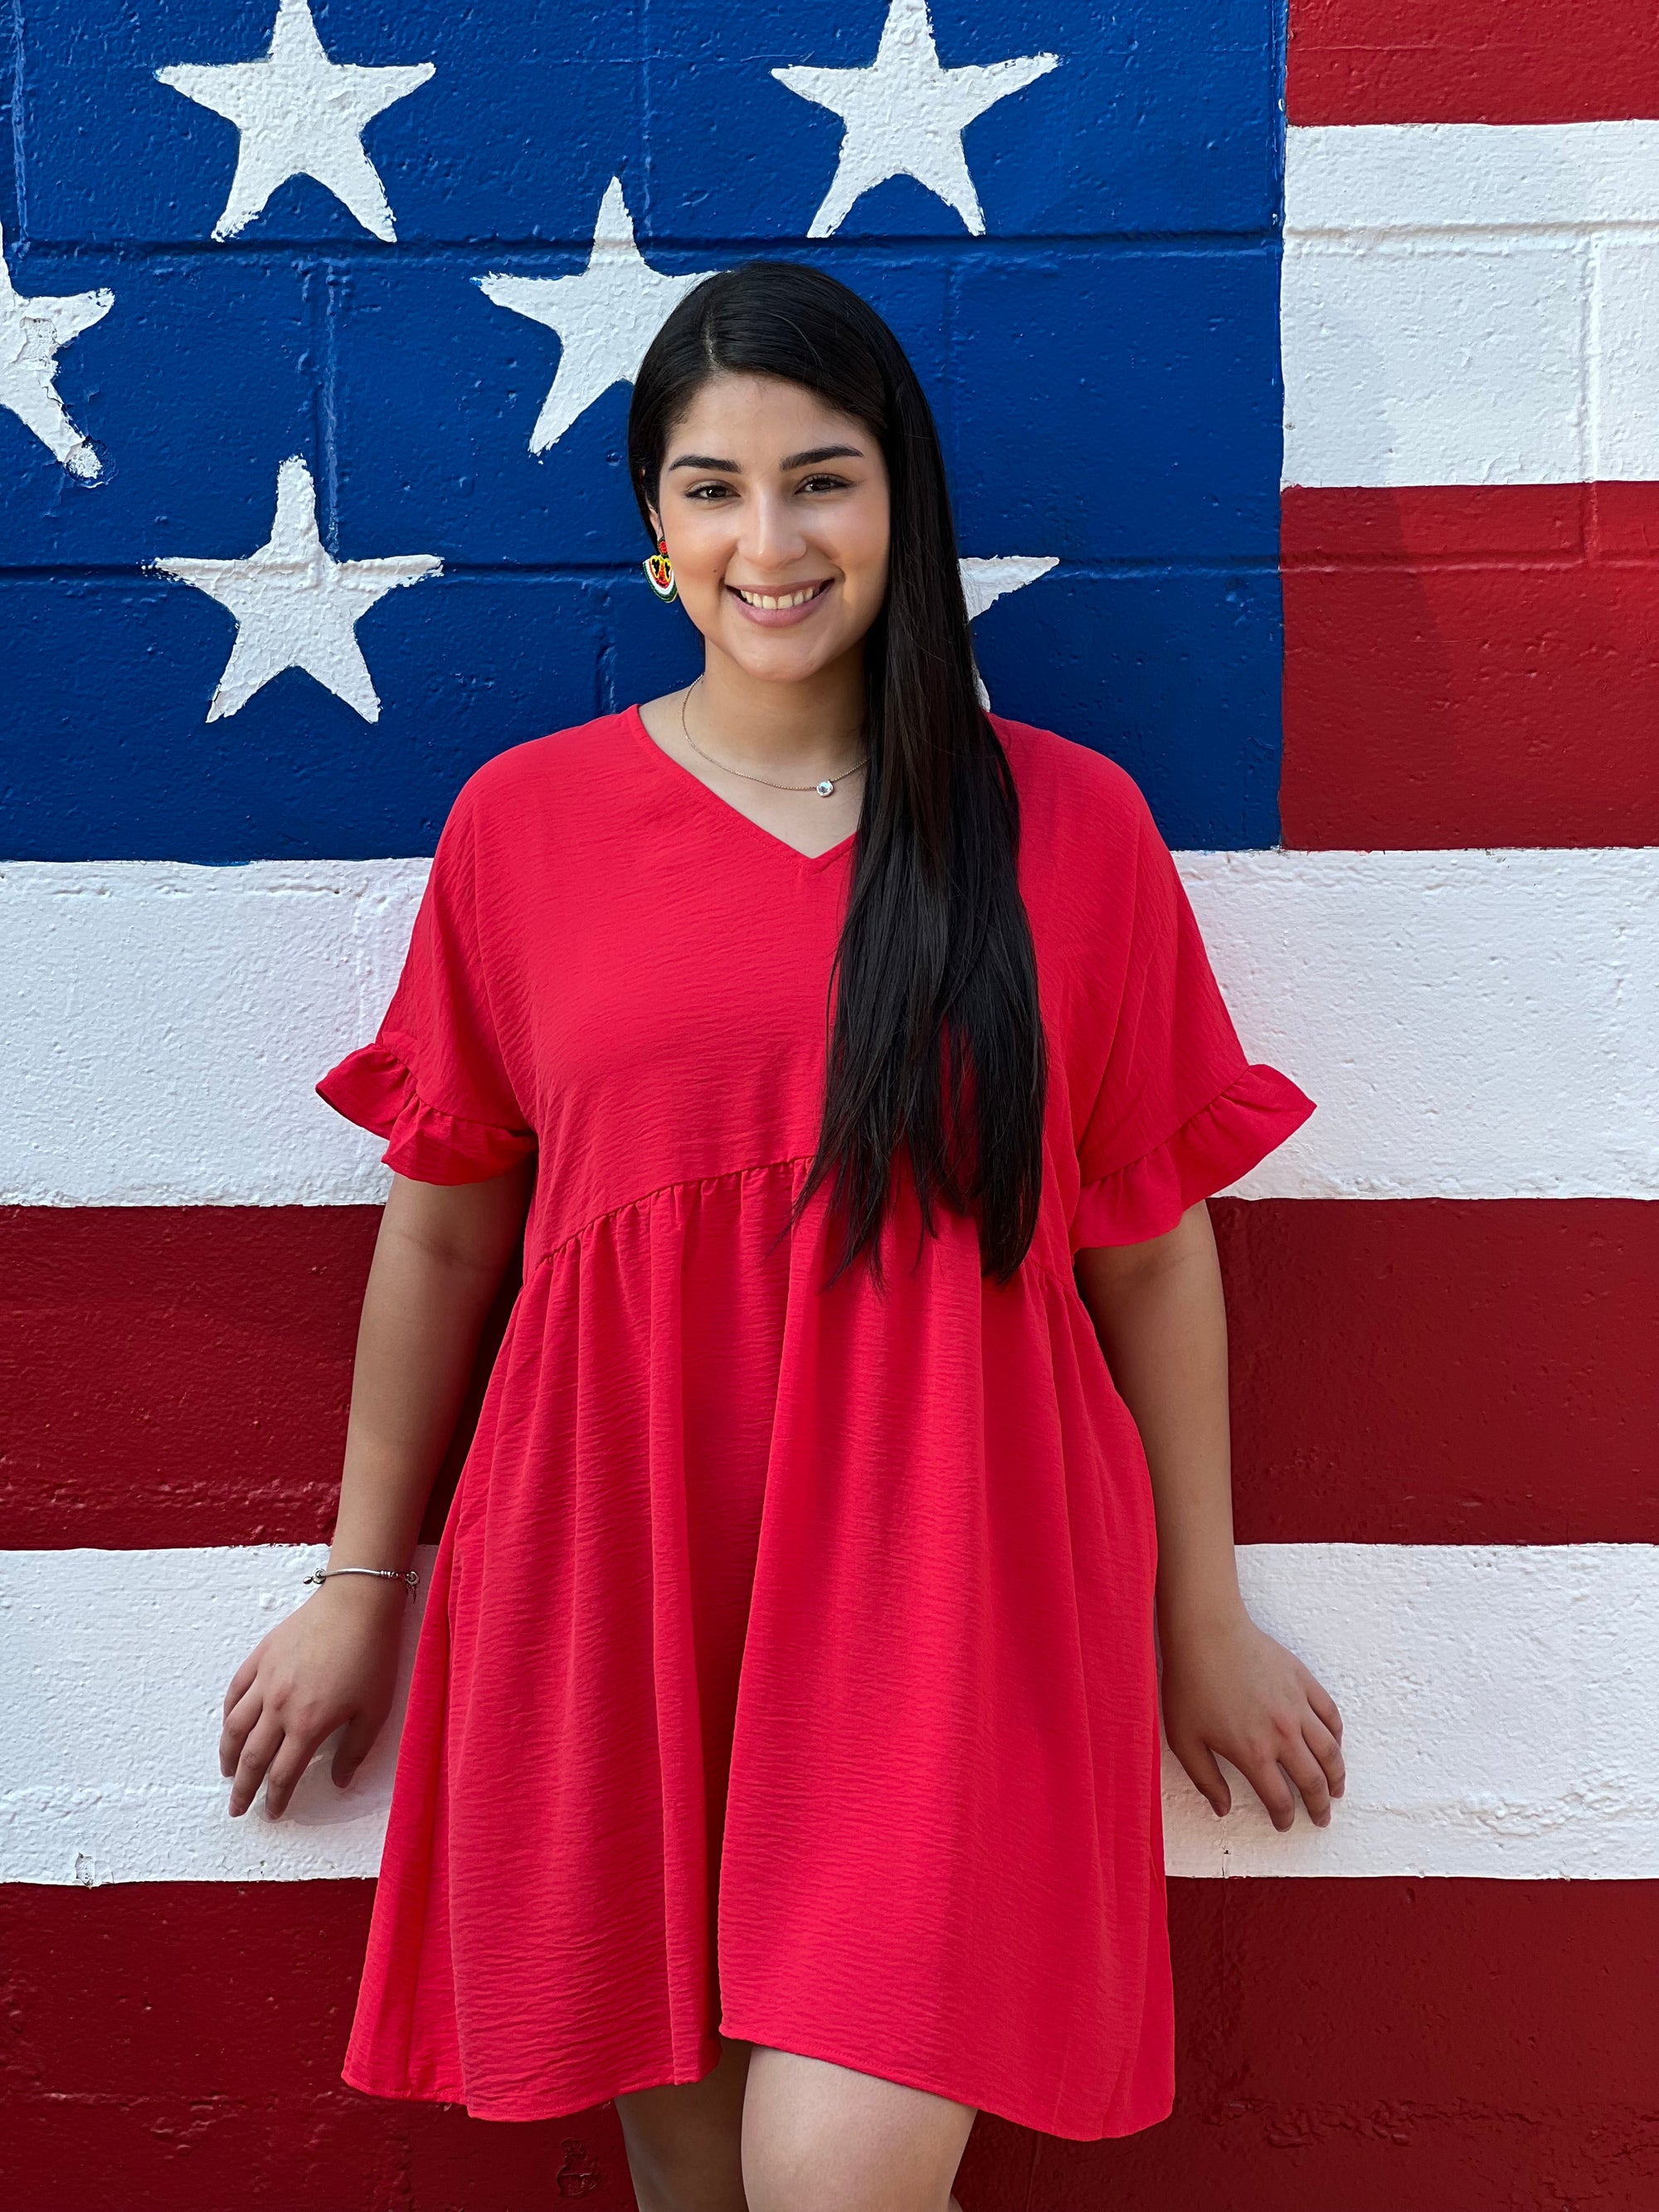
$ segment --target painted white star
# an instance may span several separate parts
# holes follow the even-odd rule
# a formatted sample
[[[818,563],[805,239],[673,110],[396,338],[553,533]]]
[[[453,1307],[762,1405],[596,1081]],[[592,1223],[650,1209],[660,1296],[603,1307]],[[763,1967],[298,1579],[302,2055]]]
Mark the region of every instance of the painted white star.
[[[970,623],[1003,596],[1030,585],[1058,565],[1058,556],[992,556],[960,558],[959,568]],[[988,713],[990,703],[988,689],[975,667],[975,682],[981,704]]]
[[[113,304],[113,292],[103,288],[76,295],[24,296],[16,291],[5,261],[3,233],[0,231],[0,406],[13,412],[66,469],[85,480],[97,477],[102,465],[93,447],[70,421],[55,387],[58,351],[101,319]]]
[[[1058,566],[1058,556],[1000,556],[962,558],[959,566],[970,622],[974,621],[1001,597],[1028,586]]]
[[[422,554],[339,562],[325,550],[318,532],[313,482],[304,459],[296,455],[282,463],[277,481],[276,515],[270,540],[249,557],[225,560],[181,558],[155,562],[154,568],[209,594],[236,617],[236,642],[205,717],[209,721],[234,714],[269,680],[290,667],[301,668],[370,722],[378,720],[381,707],[354,631],[357,621],[391,590],[441,572],[439,557]]]
[[[546,326],[558,334],[562,349],[555,379],[532,431],[528,449],[535,455],[546,452],[596,399],[617,382],[632,382],[649,344],[679,300],[714,271],[671,276],[653,270],[640,255],[620,179],[613,177],[602,199],[588,264],[583,271],[550,280],[493,271],[474,280],[493,302]]]
[[[168,66],[155,72],[161,82],[234,124],[241,134],[237,165],[226,207],[210,234],[218,240],[237,234],[260,213],[276,188],[296,174],[308,176],[334,194],[367,231],[389,243],[396,239],[393,220],[381,182],[361,142],[369,120],[425,83],[434,73],[434,64],[368,67],[331,63],[316,31],[307,0],[281,0],[266,58],[241,64]]]
[[[1060,58],[1053,52],[947,70],[940,64],[926,0],[891,0],[876,58],[865,70],[795,66],[773,69],[771,75],[793,92],[842,116],[845,128],[836,176],[806,234],[816,239],[834,233],[861,194],[896,175],[912,177],[955,210],[974,235],[983,235],[986,225],[962,143],[962,133],[981,112],[1057,67]]]

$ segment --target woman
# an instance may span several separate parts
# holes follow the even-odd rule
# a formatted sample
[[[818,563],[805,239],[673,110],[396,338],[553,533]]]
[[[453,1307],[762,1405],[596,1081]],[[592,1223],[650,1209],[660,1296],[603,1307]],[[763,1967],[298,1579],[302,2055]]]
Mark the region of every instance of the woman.
[[[616,2098],[643,2212],[808,2212],[819,2204],[942,2212],[976,2109],[1079,2140],[1141,2129],[1170,2109],[1173,2046],[1162,1863],[1154,1600],[1170,1744],[1218,1814],[1229,1806],[1218,1752],[1245,1772],[1282,1829],[1299,1797],[1321,1824],[1343,1782],[1337,1710],[1305,1668],[1249,1621],[1233,1575],[1222,1297],[1204,1197],[1242,1175],[1313,1110],[1282,1075],[1244,1062],[1170,857],[1128,777],[1091,750],[980,711],[942,461],[928,406],[897,341],[858,296],[811,269],[755,263],[708,279],[669,319],[637,378],[629,445],[659,596],[677,594],[705,641],[703,672],[688,690],[507,751],[467,782],[444,830],[398,988],[379,1034],[319,1084],[332,1105],[388,1139],[393,1181],[365,1299],[340,1508],[324,1586],[252,1654],[228,1686],[222,1760],[239,1814],[264,1779],[276,1814],[325,1734],[344,1723],[332,1774],[347,1783],[389,1711],[404,1569],[492,1298],[523,1237],[524,1279],[433,1569],[345,2079],[373,2094],[458,2100],[488,2118],[547,2118]]]

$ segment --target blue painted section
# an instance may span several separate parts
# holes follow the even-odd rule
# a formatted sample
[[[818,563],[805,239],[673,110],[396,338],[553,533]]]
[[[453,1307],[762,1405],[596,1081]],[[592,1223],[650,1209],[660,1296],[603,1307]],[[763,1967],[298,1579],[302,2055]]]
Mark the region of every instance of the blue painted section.
[[[222,862],[270,858],[397,856],[431,852],[454,791],[476,766],[508,744],[601,711],[600,662],[611,586],[599,580],[553,582],[505,573],[419,583],[390,593],[362,620],[357,634],[383,706],[373,726],[299,671],[278,675],[235,714],[210,724],[204,718],[232,646],[234,619],[202,593],[166,580],[0,580],[0,632],[28,707],[27,732],[5,744],[0,775],[0,819],[30,832],[20,857],[163,859]]]
[[[877,52],[885,0],[846,0],[829,30],[775,0],[501,0],[473,10],[428,0],[313,0],[319,32],[335,61],[438,64],[433,80],[370,123],[364,137],[398,222],[397,245],[371,240],[319,185],[294,179],[234,242],[210,243],[235,165],[235,129],[154,79],[163,64],[252,60],[267,48],[277,0],[23,0],[16,167],[0,185],[12,276],[25,294],[112,289],[112,313],[62,351],[58,390],[106,463],[100,482],[76,482],[0,409],[0,848],[19,858],[357,856],[427,852],[461,778],[503,745],[682,680],[696,663],[684,617],[651,602],[635,567],[643,549],[620,457],[628,389],[615,386],[539,461],[526,441],[559,361],[555,333],[491,304],[473,280],[494,268],[551,276],[582,267],[605,183],[621,174],[643,251],[665,272],[717,267],[758,251],[813,258],[871,297],[909,347],[939,413],[967,554],[1058,554],[1062,567],[981,618],[979,653],[996,706],[1111,751],[1138,776],[1177,846],[1276,842],[1280,641],[1277,564],[1280,400],[1277,331],[1280,44],[1277,0],[1133,0],[1109,10],[1069,0],[934,0],[933,28],[946,67],[1054,50],[1062,65],[970,125],[964,146],[988,222],[982,239],[913,179],[894,179],[866,195],[830,241],[803,235],[835,173],[840,121],[772,81],[776,65],[866,66]],[[447,573],[385,599],[358,630],[384,708],[374,726],[293,671],[222,723],[204,720],[234,635],[231,617],[199,593],[145,572],[158,557],[246,556],[270,535],[278,462],[295,452],[313,466],[325,541],[340,558],[433,552]]]
[[[37,250],[8,254],[15,282],[25,296],[111,289],[116,297],[108,314],[61,350],[56,386],[72,421],[93,442],[104,465],[100,478],[88,483],[66,471],[10,411],[0,407],[0,568],[132,569],[170,555],[243,555],[269,535],[278,462],[289,453],[314,453],[319,412],[319,369],[324,353],[322,273],[259,254],[149,257],[135,263]]]

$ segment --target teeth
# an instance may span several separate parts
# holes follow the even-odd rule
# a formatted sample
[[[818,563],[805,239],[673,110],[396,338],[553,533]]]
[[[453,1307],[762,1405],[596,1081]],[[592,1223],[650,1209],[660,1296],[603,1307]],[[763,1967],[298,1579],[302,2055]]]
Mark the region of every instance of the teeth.
[[[791,594],[782,595],[766,594],[738,588],[738,594],[748,605],[766,610],[788,609],[803,605],[817,596],[822,586],[813,586]]]

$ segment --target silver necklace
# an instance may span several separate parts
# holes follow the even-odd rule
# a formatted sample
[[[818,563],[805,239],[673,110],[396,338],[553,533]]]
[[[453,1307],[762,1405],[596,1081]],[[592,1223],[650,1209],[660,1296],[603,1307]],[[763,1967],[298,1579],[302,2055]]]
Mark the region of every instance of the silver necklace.
[[[683,695],[680,713],[683,733],[693,750],[726,773],[774,788],[798,792],[811,792],[826,798],[834,795],[839,783],[859,773],[867,766],[867,757],[836,777],[823,777],[813,783],[804,785],[782,783],[734,769],[706,752],[691,736],[686,719],[686,712],[690,694],[702,679],[700,675]]]

